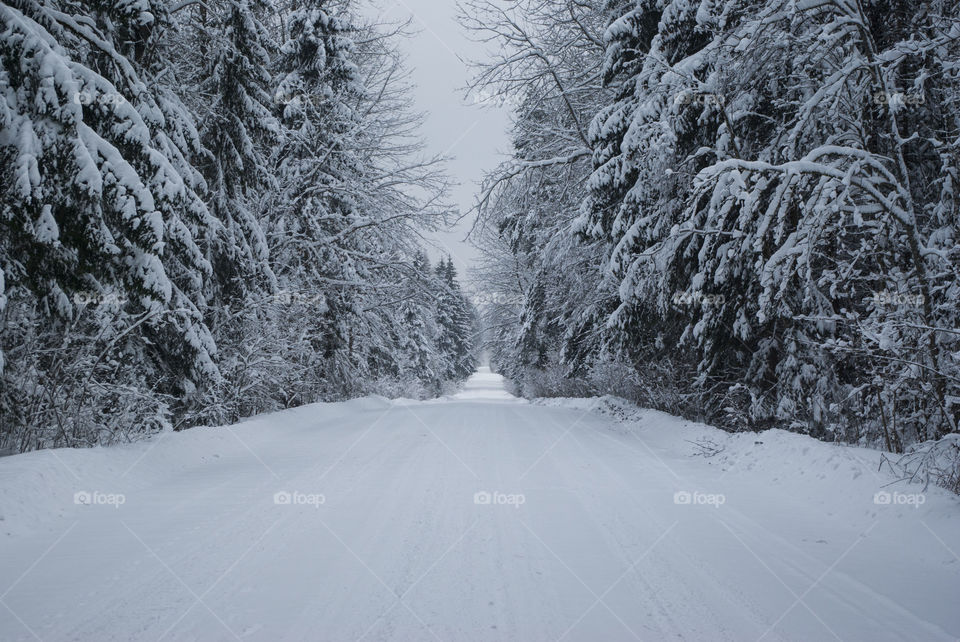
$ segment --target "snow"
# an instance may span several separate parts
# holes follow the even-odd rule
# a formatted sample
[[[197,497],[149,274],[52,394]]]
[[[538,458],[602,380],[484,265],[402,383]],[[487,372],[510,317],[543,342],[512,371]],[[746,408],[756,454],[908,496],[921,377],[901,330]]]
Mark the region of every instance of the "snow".
[[[482,368],[457,395],[429,402],[372,397],[341,403],[316,404],[253,418],[232,426],[163,433],[149,441],[111,448],[46,450],[0,459],[0,640],[248,639],[253,640],[626,640],[632,639],[755,640],[945,640],[960,637],[960,545],[960,501],[937,489],[893,484],[876,451],[830,445],[781,430],[733,435],[609,398],[520,401],[506,393],[498,376]],[[693,441],[720,452],[699,458]]]
[[[59,237],[59,229],[55,220],[52,214],[52,209],[48,203],[42,207],[40,215],[35,224],[35,236],[37,240],[43,243],[54,243]]]
[[[491,372],[489,366],[481,366],[478,370],[468,381],[462,390],[451,398],[455,400],[488,401],[517,403],[524,401],[513,396],[504,389],[503,378],[499,375]]]

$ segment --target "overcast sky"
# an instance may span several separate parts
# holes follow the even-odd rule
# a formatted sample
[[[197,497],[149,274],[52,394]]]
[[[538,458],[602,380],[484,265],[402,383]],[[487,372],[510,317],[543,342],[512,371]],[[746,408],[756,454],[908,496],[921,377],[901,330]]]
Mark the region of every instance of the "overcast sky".
[[[470,60],[483,55],[483,46],[469,40],[465,31],[456,21],[456,3],[452,0],[376,0],[376,5],[384,9],[378,12],[391,21],[413,17],[412,27],[419,32],[412,38],[404,39],[399,43],[407,55],[417,110],[427,114],[423,132],[431,154],[441,154],[454,157],[446,166],[450,176],[459,183],[452,193],[453,202],[464,212],[473,205],[477,184],[484,172],[492,169],[503,159],[499,153],[509,151],[508,126],[508,113],[506,109],[474,104],[464,96],[464,88],[472,71],[459,58]],[[443,253],[451,254],[462,278],[466,278],[466,268],[476,255],[476,251],[463,241],[472,221],[466,217],[452,232],[436,235],[441,248],[430,252],[434,262]]]

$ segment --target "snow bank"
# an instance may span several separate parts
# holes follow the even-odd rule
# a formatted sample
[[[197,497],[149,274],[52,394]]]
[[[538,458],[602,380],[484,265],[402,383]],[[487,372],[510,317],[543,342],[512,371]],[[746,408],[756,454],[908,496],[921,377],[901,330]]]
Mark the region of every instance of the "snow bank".
[[[789,515],[807,512],[811,533],[818,528],[821,516],[843,515],[852,524],[867,528],[875,520],[882,517],[925,524],[932,533],[954,533],[957,537],[950,546],[960,542],[960,498],[941,488],[904,481],[888,462],[898,460],[898,455],[874,449],[828,443],[807,436],[778,429],[761,432],[732,433],[655,410],[641,408],[629,401],[608,395],[594,398],[542,398],[532,401],[537,405],[584,410],[612,418],[609,429],[634,436],[679,474],[688,474],[698,479],[710,478],[704,467],[711,468],[732,502],[738,497],[749,497],[752,504],[762,503],[769,514],[782,514],[785,523],[797,523]],[[960,559],[951,559],[947,556],[942,563],[960,566]],[[911,538],[905,536],[901,541],[908,547]],[[930,544],[937,549],[936,536],[932,536]],[[677,460],[690,465],[682,470]]]
[[[180,432],[165,432],[135,443],[85,449],[62,448],[37,451],[0,459],[0,536],[22,535],[41,529],[58,530],[57,518],[72,518],[76,511],[84,508],[70,499],[77,493],[92,493],[108,489],[113,494],[135,495],[138,491],[173,475],[189,475],[214,462],[225,463],[250,459],[251,453],[267,455],[285,450],[284,432],[310,431],[337,426],[350,428],[351,417],[362,411],[386,410],[394,402],[383,397],[373,396],[342,402],[312,404],[249,418],[231,426],[194,428]]]

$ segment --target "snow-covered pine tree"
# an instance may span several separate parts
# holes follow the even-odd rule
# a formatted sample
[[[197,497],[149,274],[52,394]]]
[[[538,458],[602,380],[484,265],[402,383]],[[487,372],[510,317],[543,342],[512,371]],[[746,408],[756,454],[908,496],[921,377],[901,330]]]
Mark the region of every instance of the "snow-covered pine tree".
[[[438,349],[444,360],[444,375],[447,380],[461,380],[476,370],[476,357],[473,342],[474,325],[473,318],[474,312],[471,305],[462,292],[457,277],[456,269],[451,258],[439,260],[435,270],[439,283],[440,290],[437,297],[436,315],[439,333],[437,341]]]
[[[119,87],[130,86],[131,80],[124,77],[123,66],[116,63],[117,54],[125,57],[147,91],[137,95],[133,103],[151,126],[152,143],[170,163],[160,171],[152,165],[143,166],[135,157],[130,161],[140,175],[149,176],[156,206],[163,217],[166,233],[162,259],[172,287],[171,306],[173,323],[164,322],[150,339],[154,349],[173,358],[183,351],[178,333],[188,332],[201,341],[206,354],[212,353],[213,339],[203,320],[202,311],[205,307],[211,268],[208,257],[217,244],[217,236],[223,225],[209,211],[203,200],[207,185],[195,165],[202,151],[194,115],[180,98],[173,37],[177,32],[165,3],[154,0],[97,0],[90,2],[88,11],[114,50],[108,53],[101,48],[91,46],[87,56],[88,64]],[[218,381],[219,373],[205,357],[186,380],[180,375],[175,392],[191,391],[197,382]],[[157,324],[146,324],[148,330]]]
[[[73,4],[63,8],[27,0],[0,6],[0,81],[5,95],[0,120],[3,209],[0,254],[5,291],[3,416],[5,437],[18,430],[18,449],[109,440],[114,430],[153,430],[170,420],[161,393],[178,394],[199,378],[216,376],[212,341],[200,318],[201,289],[206,267],[200,247],[214,227],[197,195],[195,176],[184,171],[190,148],[191,116],[170,104],[163,92],[149,82],[149,60],[121,46],[118,31],[136,26],[149,32],[159,56],[164,52],[163,12],[115,11],[115,31],[92,18],[116,7]],[[147,380],[155,392],[152,397],[136,394]],[[39,357],[53,345],[58,346],[53,359]],[[36,403],[24,403],[36,393]]]
[[[348,232],[359,216],[351,193],[358,174],[358,161],[353,155],[354,140],[361,125],[358,108],[365,95],[351,37],[354,28],[343,18],[333,14],[333,3],[321,0],[301,3],[286,17],[287,35],[275,64],[274,102],[285,134],[275,159],[281,197],[270,222],[269,232],[283,288],[306,295],[313,305],[287,321],[306,325],[305,332],[318,349],[315,355],[303,353],[322,386],[336,388],[343,395],[358,363],[353,354],[355,327],[361,308],[356,290],[369,277],[347,248],[355,241]]]
[[[940,247],[956,233],[942,213],[954,209],[951,184],[957,155],[943,140],[956,140],[951,125],[936,112],[954,107],[955,79],[946,60],[957,47],[957,32],[905,9],[888,15],[840,4],[753,3],[734,0],[708,7],[670,1],[661,8],[640,1],[610,23],[608,68],[623,89],[617,103],[600,113],[593,126],[597,143],[596,169],[581,231],[609,242],[609,273],[618,279],[621,305],[608,321],[620,343],[632,349],[659,348],[652,358],[694,354],[697,373],[694,390],[711,416],[732,411],[731,425],[784,424],[817,434],[878,440],[893,399],[882,400],[882,391],[901,390],[901,410],[909,407],[911,439],[935,437],[954,429],[952,334],[940,331],[956,324],[937,293],[956,289],[955,256]],[[921,305],[878,304],[886,291],[909,297]],[[936,110],[920,106],[930,94],[943,98]],[[941,212],[936,220],[923,212]]]
[[[410,280],[411,290],[400,306],[400,317],[398,327],[401,337],[400,348],[402,352],[403,373],[420,381],[426,393],[438,394],[441,390],[442,378],[439,368],[437,348],[438,328],[433,310],[434,304],[431,285],[434,277],[428,257],[425,252],[421,251],[415,254],[412,265],[414,272]]]
[[[260,203],[277,189],[269,158],[271,149],[278,141],[279,129],[271,109],[271,55],[275,46],[263,21],[273,9],[268,3],[251,0],[225,0],[203,6],[211,22],[196,37],[210,40],[208,59],[199,61],[196,84],[203,97],[200,137],[204,150],[199,164],[208,185],[207,198],[211,212],[222,224],[223,233],[211,254],[213,276],[208,296],[207,320],[219,347],[219,363],[224,379],[197,402],[197,410],[204,421],[228,422],[272,406],[266,401],[277,362],[266,355],[275,351],[276,338],[262,332],[268,322],[259,303],[276,291],[276,282],[269,260],[269,250],[261,219]]]
[[[270,278],[267,243],[256,213],[250,208],[259,190],[271,190],[272,174],[268,165],[267,150],[276,139],[278,129],[270,107],[270,37],[249,0],[226,0],[219,8],[221,13],[215,41],[217,46],[201,89],[212,98],[209,111],[202,120],[201,139],[206,152],[202,168],[207,179],[211,211],[224,223],[226,238],[222,254],[216,257],[215,274],[220,296],[229,297],[250,289],[256,279]]]
[[[723,135],[721,93],[696,79],[710,77],[712,59],[705,53],[715,28],[706,7],[683,2],[658,3],[641,1],[610,4],[611,18],[603,38],[607,46],[601,75],[616,97],[596,115],[589,130],[595,168],[589,180],[589,196],[574,227],[587,241],[605,244],[605,277],[618,295],[614,308],[597,307],[589,318],[613,354],[625,354],[630,361],[642,363],[653,387],[664,374],[679,381],[696,380],[697,355],[677,348],[696,308],[674,304],[674,294],[689,287],[680,275],[663,271],[663,264],[648,257],[647,248],[655,248],[676,224],[694,173],[710,158],[704,156]],[[700,284],[694,295],[715,299],[709,284]],[[741,345],[718,336],[710,338],[735,349]],[[681,271],[686,263],[679,261],[675,268]],[[719,368],[729,364],[719,360]]]

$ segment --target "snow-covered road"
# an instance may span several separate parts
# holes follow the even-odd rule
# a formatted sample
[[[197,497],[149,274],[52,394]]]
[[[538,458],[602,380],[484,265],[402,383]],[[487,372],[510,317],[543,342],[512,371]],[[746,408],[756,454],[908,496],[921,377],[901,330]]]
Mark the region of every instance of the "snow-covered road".
[[[960,637],[960,510],[955,499],[929,489],[918,508],[905,499],[876,503],[873,494],[887,482],[876,473],[877,453],[832,446],[780,432],[731,437],[722,456],[692,458],[690,440],[727,438],[715,431],[652,411],[634,428],[578,407],[529,404],[504,393],[499,377],[483,370],[456,397],[428,402],[368,398],[340,404],[320,404],[259,417],[228,428],[197,429],[119,448],[36,452],[0,461],[0,640],[444,640],[831,640],[946,640]],[[905,498],[918,490],[897,487]]]

